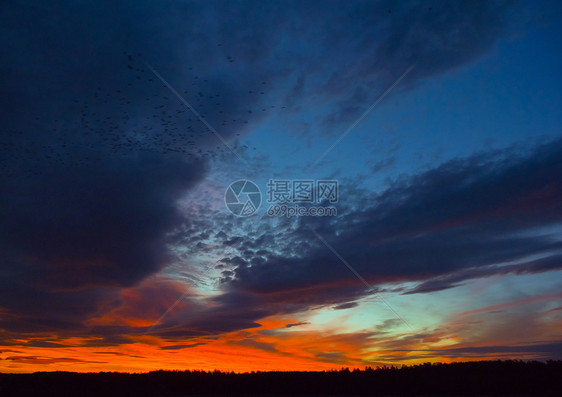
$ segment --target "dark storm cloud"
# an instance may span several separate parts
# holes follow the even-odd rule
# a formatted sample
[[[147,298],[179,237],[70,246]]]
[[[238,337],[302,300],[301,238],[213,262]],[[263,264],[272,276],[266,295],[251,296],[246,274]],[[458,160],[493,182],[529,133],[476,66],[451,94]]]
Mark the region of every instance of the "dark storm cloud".
[[[55,2],[14,1],[4,6],[0,21],[3,33],[0,43],[0,99],[3,111],[2,138],[0,145],[0,304],[4,311],[0,327],[8,332],[7,338],[30,331],[48,333],[54,329],[78,335],[90,330],[82,324],[94,313],[101,314],[119,304],[118,289],[137,283],[166,264],[165,235],[182,221],[174,202],[206,174],[206,158],[216,156],[218,142],[148,70],[148,61],[229,140],[285,105],[283,98],[289,95],[293,113],[302,106],[301,99],[322,97],[340,109],[324,120],[332,127],[353,118],[374,100],[373,92],[385,86],[415,62],[409,83],[447,71],[480,57],[501,34],[505,3],[436,2],[431,12],[423,3],[339,2],[214,2]],[[255,319],[267,314],[302,308],[311,305],[352,301],[365,292],[352,283],[339,284],[349,276],[346,269],[313,240],[307,229],[299,228],[290,235],[280,232],[274,238],[263,232],[248,240],[225,236],[223,244],[240,250],[240,255],[227,259],[226,292],[215,309],[199,312],[169,329],[169,335],[185,332],[179,325],[190,324],[194,335],[256,326]],[[433,234],[415,241],[408,233],[435,223],[440,216],[429,214],[426,220],[414,205],[432,209],[428,203],[412,199],[422,189],[420,199],[432,200],[427,183],[440,181],[438,169],[413,183],[387,192],[372,210],[348,215],[364,219],[353,227],[348,222],[340,241],[355,253],[348,258],[375,282],[380,278],[411,278],[419,266],[413,254],[401,254],[406,242],[418,256],[450,242],[450,251],[441,250],[441,257],[428,259],[427,270],[418,270],[417,276],[439,274],[471,262],[447,261],[458,250],[453,239],[471,236],[460,229],[444,238]],[[493,248],[499,259],[544,249],[543,240],[514,238],[504,244],[479,242],[478,252]],[[103,328],[93,331],[105,337],[99,343],[127,343],[114,335],[127,332],[127,328]],[[367,229],[374,240],[395,236],[396,240],[378,243],[361,239]],[[375,270],[365,259],[375,252],[380,260]],[[194,241],[213,235],[216,230],[207,226]],[[288,237],[293,246],[279,249],[274,244]],[[452,165],[454,171],[470,171],[467,164]],[[290,290],[301,289],[298,300]],[[200,240],[198,249],[208,249]]]
[[[97,327],[95,335],[108,335],[149,333],[172,340],[182,337],[198,337],[258,327],[259,319],[276,314],[292,313],[329,305],[336,308],[351,307],[353,302],[367,294],[366,289],[345,266],[322,245],[314,242],[314,235],[301,223],[309,220],[355,269],[374,286],[389,281],[419,281],[420,285],[409,293],[423,293],[451,287],[472,278],[511,273],[517,274],[541,272],[560,268],[559,254],[560,244],[551,234],[562,222],[562,140],[557,140],[524,152],[511,150],[481,154],[465,159],[454,160],[419,175],[398,182],[380,195],[370,197],[371,207],[348,210],[338,223],[321,219],[301,219],[296,227],[283,230],[264,227],[269,235],[267,239],[258,233],[242,239],[239,250],[260,240],[266,253],[260,262],[246,261],[235,255],[225,258],[220,262],[234,273],[223,284],[223,293],[210,299],[207,305],[172,313],[161,323],[149,330],[126,327]],[[311,240],[310,248],[303,250],[292,250],[292,257],[275,255],[278,240],[285,238],[287,244],[304,239]],[[525,259],[534,255],[543,256],[538,259]]]
[[[182,121],[169,92],[155,83],[142,61],[142,52],[159,55],[169,62],[178,61],[178,42],[166,42],[154,32],[163,27],[171,10],[152,2],[152,10],[107,2],[74,2],[46,4],[31,2],[14,2],[3,8],[2,68],[1,79],[4,122],[0,150],[0,281],[1,287],[0,304],[6,311],[1,327],[9,332],[50,332],[63,329],[67,332],[84,332],[82,322],[94,313],[110,309],[119,303],[118,288],[132,285],[160,269],[166,263],[165,234],[181,220],[174,202],[203,177],[207,169],[203,159],[178,154],[176,149],[186,147],[188,139],[177,130]],[[142,18],[157,10],[163,11],[158,17]]]
[[[499,266],[491,266],[480,268],[479,267],[461,270],[425,281],[419,284],[415,288],[403,293],[407,294],[426,293],[452,288],[470,279],[492,276],[492,275],[538,273],[558,269],[562,266],[562,255],[558,254],[553,254],[547,257],[535,260],[524,261],[522,264],[518,264]]]
[[[560,268],[560,241],[554,238],[551,231],[562,223],[562,140],[556,140],[526,153],[510,151],[480,154],[466,159],[453,160],[422,174],[396,183],[381,195],[370,197],[371,206],[349,211],[334,224],[324,219],[300,219],[302,224],[291,232],[295,239],[307,239],[314,244],[313,248],[292,257],[269,256],[260,266],[238,266],[229,287],[266,296],[289,291],[305,290],[323,285],[332,286],[331,299],[340,294],[341,301],[351,301],[350,283],[361,295],[366,289],[341,262],[304,227],[304,223],[311,225],[366,279],[374,285],[389,281],[425,281],[411,292],[427,292],[451,287],[468,279],[496,274],[541,272]],[[541,259],[528,259],[534,255],[541,255]]]
[[[181,328],[213,331],[252,327],[260,318],[277,314],[298,312],[317,307],[333,306],[337,309],[352,308],[357,300],[368,294],[367,289],[328,248],[318,241],[307,225],[316,230],[378,291],[379,285],[388,282],[420,282],[412,289],[398,288],[401,293],[427,293],[457,286],[471,279],[497,275],[538,273],[562,268],[560,253],[562,245],[554,235],[562,223],[562,140],[555,140],[530,149],[508,149],[501,151],[481,153],[467,158],[453,160],[413,177],[400,179],[379,196],[371,193],[353,202],[365,206],[341,207],[342,213],[336,218],[305,218],[279,221],[276,227],[266,224],[246,235],[236,228],[236,243],[221,261],[223,295],[213,299],[212,309],[205,309],[189,318],[183,317]],[[223,223],[233,222],[231,218],[216,216],[210,221],[219,229]],[[224,233],[219,236],[219,241],[228,241],[233,238]],[[244,255],[249,246],[254,254]]]
[[[137,133],[127,136],[138,146],[153,150],[184,150],[191,143],[214,145],[218,143],[201,125],[148,70],[146,62],[154,65],[220,132],[228,137],[278,109],[283,103],[272,99],[271,95],[290,95],[293,102],[304,96],[321,97],[340,104],[331,115],[336,119],[354,117],[375,99],[371,90],[387,86],[415,62],[416,67],[408,78],[410,82],[445,72],[475,59],[491,47],[503,31],[508,2],[434,2],[430,9],[425,2],[356,2],[349,4],[338,2],[295,2],[275,3],[253,2],[181,3],[155,2],[79,2],[48,4],[37,2],[15,2],[5,9],[2,22],[6,33],[2,46],[3,58],[3,101],[17,123],[9,128],[41,130],[41,123],[60,130],[81,119],[87,130],[112,126],[137,128]],[[153,144],[153,129],[178,135],[162,137]],[[176,120],[190,132],[183,136],[176,129]],[[104,131],[112,138],[106,143],[112,148],[114,134]],[[294,79],[297,89],[290,88]],[[139,124],[139,116],[146,118]]]

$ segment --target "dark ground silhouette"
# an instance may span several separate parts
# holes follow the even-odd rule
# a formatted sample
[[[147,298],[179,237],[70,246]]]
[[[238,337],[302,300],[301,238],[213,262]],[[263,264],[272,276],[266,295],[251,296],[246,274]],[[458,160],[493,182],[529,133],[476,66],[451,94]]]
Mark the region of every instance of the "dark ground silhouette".
[[[43,372],[29,374],[0,374],[0,396],[188,396],[211,395],[284,396],[369,396],[404,396],[427,395],[454,396],[468,395],[503,396],[562,395],[562,361],[537,362],[509,361],[485,361],[448,364],[429,364],[406,366],[399,368],[373,368],[319,372],[257,372],[237,374],[217,371],[157,371],[136,374],[103,372],[99,373]]]

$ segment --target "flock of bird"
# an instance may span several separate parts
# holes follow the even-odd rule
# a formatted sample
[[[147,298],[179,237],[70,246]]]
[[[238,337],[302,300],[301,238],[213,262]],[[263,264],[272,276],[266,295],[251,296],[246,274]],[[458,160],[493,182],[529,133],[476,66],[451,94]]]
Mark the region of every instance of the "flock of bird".
[[[60,106],[57,114],[46,114],[33,117],[29,126],[5,131],[0,146],[0,176],[24,172],[38,173],[50,163],[55,166],[69,166],[90,161],[98,161],[105,156],[127,156],[145,152],[156,153],[160,155],[179,154],[194,159],[215,158],[229,151],[213,134],[152,72],[142,60],[142,54],[124,53],[125,69],[120,86],[109,89],[100,86],[80,97],[68,100],[69,94],[62,92],[59,99],[53,98],[54,103]],[[193,73],[193,67],[189,67],[190,81],[177,82],[178,86],[174,87],[196,111],[226,139],[238,138],[251,123],[271,111],[286,107],[271,105],[245,109],[244,106],[256,106],[267,99],[267,81],[258,81],[243,92],[232,88],[223,91],[217,82]],[[247,146],[238,146],[238,139],[234,139],[234,148],[240,150],[248,150]],[[227,54],[225,61],[229,64],[234,62],[234,58]]]

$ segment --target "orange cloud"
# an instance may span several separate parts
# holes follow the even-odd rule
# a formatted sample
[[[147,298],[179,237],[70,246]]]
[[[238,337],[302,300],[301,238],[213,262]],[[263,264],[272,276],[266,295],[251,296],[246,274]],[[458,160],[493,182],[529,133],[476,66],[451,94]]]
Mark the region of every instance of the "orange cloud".
[[[466,316],[493,311],[502,310],[509,308],[521,306],[537,302],[551,300],[562,299],[562,293],[551,293],[553,294],[548,294],[530,297],[518,300],[512,301],[490,306],[468,311],[457,313],[461,316]]]
[[[542,295],[452,315],[449,321],[432,330],[420,330],[415,333],[396,333],[365,330],[354,332],[319,330],[301,319],[287,316],[272,316],[261,319],[258,326],[232,332],[196,337],[178,337],[166,339],[153,334],[125,335],[130,343],[112,346],[96,345],[97,338],[66,338],[54,335],[42,339],[24,338],[12,341],[13,345],[0,350],[0,370],[4,372],[31,372],[41,370],[102,371],[128,371],[141,372],[162,369],[179,369],[220,370],[240,372],[259,370],[326,370],[344,367],[358,367],[405,363],[464,361],[478,359],[514,358],[513,352],[491,349],[495,346],[517,346],[533,338],[541,342],[555,341],[558,327],[562,324],[558,315],[561,311],[537,313],[520,313],[509,318],[520,323],[524,338],[514,331],[514,324],[504,318],[484,323],[478,317],[495,310],[559,298],[561,294]],[[148,307],[158,306],[163,309],[176,302],[184,285],[163,280],[161,283],[144,284],[124,291],[120,307],[92,321],[107,325],[116,323],[136,327],[135,319],[150,318],[142,326],[157,320],[163,312],[156,310],[142,313],[143,296],[162,296],[160,300],[152,301]],[[531,351],[527,353],[521,350],[517,357],[538,357]]]

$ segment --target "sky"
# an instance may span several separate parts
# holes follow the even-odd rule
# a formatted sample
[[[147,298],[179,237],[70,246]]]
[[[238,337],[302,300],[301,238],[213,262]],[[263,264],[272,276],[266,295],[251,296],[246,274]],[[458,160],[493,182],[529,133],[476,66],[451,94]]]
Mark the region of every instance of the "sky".
[[[0,372],[69,371],[147,371],[161,369],[195,369],[243,372],[257,370],[323,370],[385,365],[499,359],[562,360],[562,32],[560,3],[545,1],[125,1],[18,1],[8,1],[0,17],[0,94],[2,122],[0,149]]]

